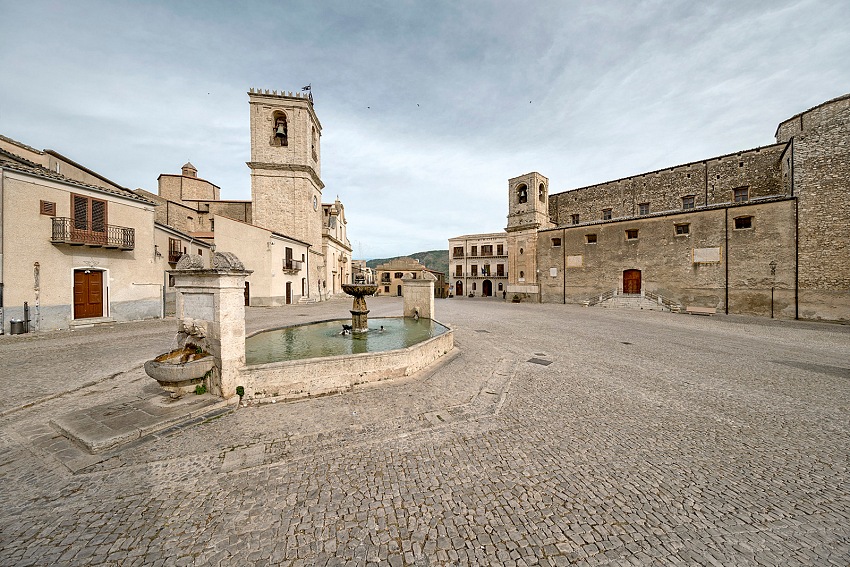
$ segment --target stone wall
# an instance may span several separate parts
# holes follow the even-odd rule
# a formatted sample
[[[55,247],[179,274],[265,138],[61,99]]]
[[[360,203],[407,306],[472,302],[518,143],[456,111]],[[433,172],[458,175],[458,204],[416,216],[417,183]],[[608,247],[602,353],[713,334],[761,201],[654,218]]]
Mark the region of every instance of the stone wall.
[[[551,219],[558,227],[572,223],[572,215],[579,214],[579,223],[603,220],[603,209],[611,209],[612,219],[638,216],[640,203],[649,203],[649,213],[682,210],[682,197],[693,196],[695,207],[733,202],[733,189],[748,186],[750,199],[762,197],[787,194],[787,189],[782,185],[779,159],[787,144],[780,143],[773,145],[726,155],[551,195],[549,199],[549,213]]]
[[[542,302],[577,303],[606,291],[623,290],[623,270],[641,270],[642,290],[654,292],[685,306],[692,305],[725,310],[728,268],[729,312],[770,316],[770,286],[775,285],[774,312],[776,317],[794,318],[794,199],[785,198],[738,205],[592,224],[540,231],[538,247]],[[752,229],[735,229],[735,217],[752,216]],[[676,235],[676,225],[688,225],[688,235]],[[638,238],[631,240],[627,239],[626,230],[638,230]],[[770,261],[776,261],[775,284],[770,267]],[[695,264],[694,255],[707,262]],[[595,235],[595,243],[588,242],[588,235]]]
[[[833,319],[850,320],[850,192],[850,95],[823,104],[781,124],[776,132],[779,140],[792,135],[790,156],[793,175],[794,192],[799,201],[799,275],[800,317],[812,319]]]

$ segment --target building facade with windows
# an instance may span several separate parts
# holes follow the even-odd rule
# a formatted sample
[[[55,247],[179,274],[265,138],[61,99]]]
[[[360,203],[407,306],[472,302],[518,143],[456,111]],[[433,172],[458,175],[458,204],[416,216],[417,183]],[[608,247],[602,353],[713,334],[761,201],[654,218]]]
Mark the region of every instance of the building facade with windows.
[[[11,319],[28,320],[28,330],[58,329],[80,324],[153,318],[162,316],[163,278],[157,264],[154,230],[154,203],[52,152],[35,150],[4,137],[0,150],[0,328],[5,333],[11,332]]]
[[[508,279],[508,255],[507,238],[505,233],[489,233],[464,235],[449,239],[449,293],[458,297],[501,297],[506,289]]]
[[[378,289],[375,295],[384,295],[401,297],[403,293],[403,279],[421,279],[426,272],[431,274],[437,279],[434,283],[434,298],[446,298],[446,274],[428,268],[415,259],[407,257],[399,257],[377,266],[375,270],[376,285]]]
[[[850,94],[826,102],[781,122],[775,132],[775,143],[550,195],[548,179],[536,172],[508,180],[509,215],[506,229],[508,262],[508,296],[550,303],[590,303],[621,294],[647,297],[667,305],[773,317],[850,321],[850,156]],[[462,247],[450,240],[450,250]],[[452,258],[454,271],[462,263]]]

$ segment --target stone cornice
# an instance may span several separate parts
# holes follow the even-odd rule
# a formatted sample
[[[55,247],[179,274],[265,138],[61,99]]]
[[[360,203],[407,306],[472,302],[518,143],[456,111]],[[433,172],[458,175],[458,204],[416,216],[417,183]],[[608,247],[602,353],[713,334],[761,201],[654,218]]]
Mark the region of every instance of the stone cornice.
[[[304,165],[292,164],[282,164],[259,162],[245,162],[251,170],[262,170],[262,169],[278,171],[287,171],[307,173],[310,176],[314,183],[320,190],[324,188],[324,185],[313,167]]]

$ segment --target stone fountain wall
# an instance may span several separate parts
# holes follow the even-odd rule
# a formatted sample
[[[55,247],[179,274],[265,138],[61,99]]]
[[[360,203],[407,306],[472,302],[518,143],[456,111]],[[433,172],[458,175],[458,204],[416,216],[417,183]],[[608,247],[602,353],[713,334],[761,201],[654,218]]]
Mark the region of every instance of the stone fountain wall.
[[[404,304],[403,313],[404,317],[414,317],[417,310],[420,318],[434,319],[434,287],[436,279],[430,272],[422,271],[415,279],[412,273],[402,279]]]
[[[175,281],[178,338],[196,343],[215,357],[215,368],[207,386],[213,395],[229,398],[235,395],[240,375],[239,370],[245,363],[245,324],[244,291],[245,279],[251,272],[244,269],[243,265],[234,254],[216,252],[213,258],[213,269],[204,269],[202,259],[187,254],[182,257],[176,269],[169,271]]]

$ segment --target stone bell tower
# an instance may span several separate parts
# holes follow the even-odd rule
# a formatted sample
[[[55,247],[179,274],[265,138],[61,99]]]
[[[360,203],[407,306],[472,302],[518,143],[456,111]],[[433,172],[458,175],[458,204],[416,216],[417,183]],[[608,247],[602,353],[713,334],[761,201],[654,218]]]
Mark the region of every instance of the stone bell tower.
[[[315,113],[311,94],[253,89],[248,91],[250,113],[251,159],[247,164],[251,171],[252,211],[254,224],[311,244],[308,255],[310,295],[315,297],[324,273],[325,260],[322,254],[322,190],[325,186],[321,180],[320,155],[321,125]]]
[[[548,204],[548,179],[537,172],[532,172],[509,180],[509,208],[507,232],[508,262],[508,276],[507,293],[510,299],[514,294],[526,300],[539,301],[538,265],[537,258],[538,230],[552,227],[549,219]]]

